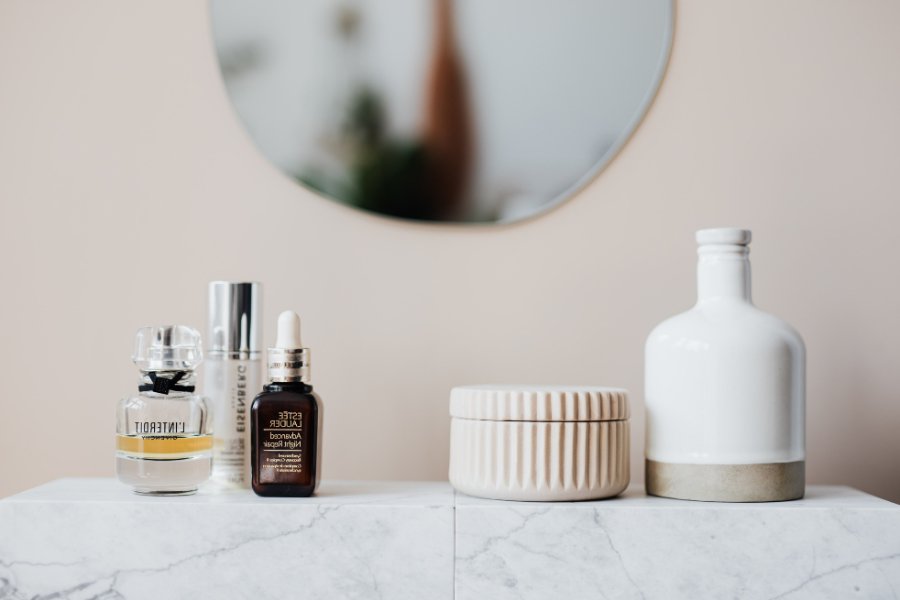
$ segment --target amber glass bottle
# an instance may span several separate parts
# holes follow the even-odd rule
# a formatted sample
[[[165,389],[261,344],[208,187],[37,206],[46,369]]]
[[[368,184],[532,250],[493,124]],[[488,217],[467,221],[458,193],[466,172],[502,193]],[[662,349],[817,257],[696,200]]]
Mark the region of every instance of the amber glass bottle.
[[[251,445],[252,487],[255,493],[262,496],[288,496],[303,497],[313,495],[320,479],[322,403],[309,383],[309,350],[300,346],[299,317],[293,311],[286,311],[279,316],[276,348],[270,348],[268,358],[269,382],[254,400],[251,409]]]

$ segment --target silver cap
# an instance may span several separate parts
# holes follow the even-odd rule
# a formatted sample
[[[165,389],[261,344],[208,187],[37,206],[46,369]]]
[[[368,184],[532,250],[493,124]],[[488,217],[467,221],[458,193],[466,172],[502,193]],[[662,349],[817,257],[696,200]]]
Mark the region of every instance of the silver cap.
[[[268,373],[270,382],[301,382],[310,383],[310,352],[308,348],[289,349],[279,348],[268,348]]]
[[[261,292],[261,285],[256,282],[238,282],[214,281],[209,284],[209,306],[208,355],[228,355],[233,358],[257,358],[262,349],[262,343],[259,331]]]

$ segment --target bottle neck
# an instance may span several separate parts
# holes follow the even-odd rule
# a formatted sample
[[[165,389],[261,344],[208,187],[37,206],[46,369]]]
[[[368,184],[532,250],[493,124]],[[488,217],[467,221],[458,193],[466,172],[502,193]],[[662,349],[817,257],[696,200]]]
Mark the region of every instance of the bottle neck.
[[[289,382],[270,382],[264,386],[264,391],[269,392],[273,392],[290,391],[302,393],[309,393],[314,389],[309,383],[298,381],[291,381]]]
[[[698,303],[725,299],[751,302],[751,274],[748,247],[743,245],[712,245],[701,245],[698,250],[699,257],[698,264]]]
[[[179,387],[196,387],[196,375],[195,371],[163,370],[160,371],[142,371],[138,384],[139,391],[143,393],[149,393],[161,395],[175,396],[193,393],[187,391],[176,389],[169,390],[169,394],[159,394],[153,390],[156,379],[166,379],[173,380],[180,372],[181,374],[175,385]]]

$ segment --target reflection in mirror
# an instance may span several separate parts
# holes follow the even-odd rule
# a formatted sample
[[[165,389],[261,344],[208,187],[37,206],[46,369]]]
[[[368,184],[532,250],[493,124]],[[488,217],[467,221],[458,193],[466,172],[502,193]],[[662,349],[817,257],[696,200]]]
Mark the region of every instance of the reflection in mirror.
[[[671,0],[491,0],[483,3],[477,0],[211,0],[214,37],[226,89],[241,121],[265,156],[290,177],[340,202],[366,210],[407,219],[464,222],[503,222],[528,217],[567,197],[604,165],[631,133],[655,93],[668,57],[673,17]]]

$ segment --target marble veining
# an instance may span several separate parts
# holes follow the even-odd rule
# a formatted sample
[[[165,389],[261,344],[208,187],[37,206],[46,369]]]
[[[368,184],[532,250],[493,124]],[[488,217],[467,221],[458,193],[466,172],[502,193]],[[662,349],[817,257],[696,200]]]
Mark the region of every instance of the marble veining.
[[[249,493],[214,494],[210,489],[192,498],[153,499],[136,496],[115,481],[73,479],[54,482],[0,502],[0,600],[191,598],[293,598],[451,599],[622,599],[723,598],[759,599],[900,598],[900,507],[845,487],[812,487],[803,501],[771,504],[709,504],[648,497],[631,489],[619,499],[576,503],[528,503],[485,500],[454,493],[446,483],[324,482],[321,497],[306,499],[260,499]]]
[[[142,498],[102,481],[74,480],[68,484],[64,481],[0,503],[0,599],[223,598],[452,598],[453,494],[447,484],[323,484],[323,496],[313,499],[261,499],[248,492],[166,499]],[[77,500],[64,501],[67,486]]]
[[[556,598],[618,598],[653,599],[690,598],[792,599],[855,598],[896,598],[900,592],[900,507],[845,488],[812,488],[809,500],[779,504],[712,504],[649,498],[631,492],[622,500],[561,505],[504,503],[467,498],[457,500],[457,546],[456,579],[457,599]]]

